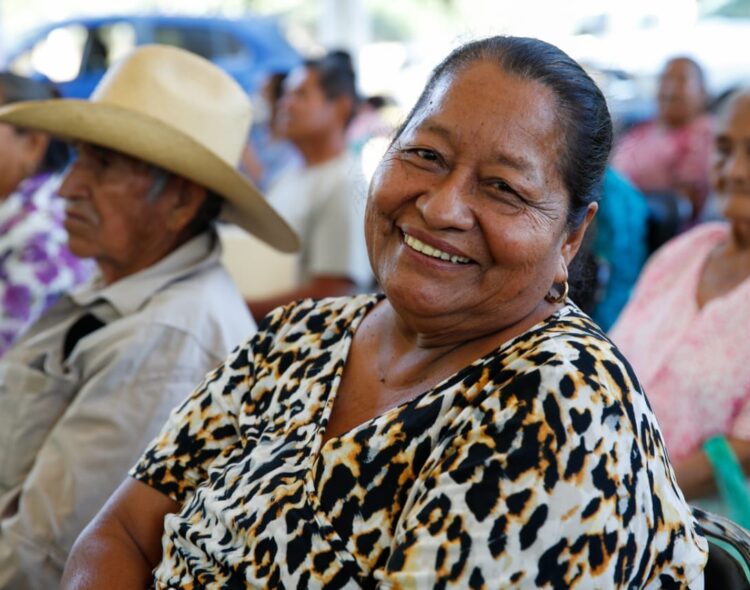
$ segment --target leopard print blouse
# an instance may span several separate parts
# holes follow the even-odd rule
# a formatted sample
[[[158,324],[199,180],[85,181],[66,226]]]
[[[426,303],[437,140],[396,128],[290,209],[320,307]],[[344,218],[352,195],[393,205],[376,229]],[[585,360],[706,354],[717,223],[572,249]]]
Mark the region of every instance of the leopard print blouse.
[[[628,363],[592,322],[572,304],[416,398],[323,443],[322,439],[353,335],[365,314],[381,299],[378,295],[305,302],[277,310],[263,322],[258,333],[229,357],[172,416],[130,475],[181,503],[182,511],[165,518],[162,561],[155,571],[155,589],[232,588],[349,589],[394,588],[684,588],[701,573],[708,548],[676,484],[655,419]]]

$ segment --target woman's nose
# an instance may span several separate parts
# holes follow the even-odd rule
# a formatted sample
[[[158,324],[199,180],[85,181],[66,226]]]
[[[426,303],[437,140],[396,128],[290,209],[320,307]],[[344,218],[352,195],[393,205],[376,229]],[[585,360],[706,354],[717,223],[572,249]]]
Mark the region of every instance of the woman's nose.
[[[416,205],[422,216],[430,227],[437,229],[454,229],[466,231],[472,229],[476,222],[474,212],[471,207],[470,201],[473,182],[465,175],[455,171],[443,178],[440,183],[418,197]]]

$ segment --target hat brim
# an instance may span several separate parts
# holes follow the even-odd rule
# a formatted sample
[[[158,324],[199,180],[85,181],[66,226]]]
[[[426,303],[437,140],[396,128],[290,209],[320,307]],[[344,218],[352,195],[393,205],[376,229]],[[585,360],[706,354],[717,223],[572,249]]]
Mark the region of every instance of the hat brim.
[[[269,245],[283,252],[298,251],[299,241],[295,233],[271,206],[249,180],[220,157],[186,134],[152,117],[115,105],[93,101],[70,99],[57,100],[21,102],[0,107],[0,122],[43,131],[68,140],[77,140],[102,146],[150,163],[194,182],[216,193],[225,199],[222,214],[223,218],[238,225]]]

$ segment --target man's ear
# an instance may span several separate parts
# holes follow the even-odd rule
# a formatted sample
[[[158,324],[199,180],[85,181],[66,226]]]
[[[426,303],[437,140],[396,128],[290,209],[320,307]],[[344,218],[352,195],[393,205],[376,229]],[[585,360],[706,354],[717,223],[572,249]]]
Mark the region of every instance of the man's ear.
[[[347,95],[342,95],[335,99],[335,105],[336,113],[344,128],[354,116],[356,108],[353,98]]]
[[[173,230],[177,233],[183,231],[193,220],[207,197],[207,190],[201,186],[189,180],[174,175],[169,179],[172,186],[171,210],[167,221],[169,228]]]
[[[590,203],[587,208],[585,218],[579,227],[569,232],[562,243],[560,261],[560,268],[554,282],[562,284],[568,277],[568,268],[579,249],[583,241],[586,232],[598,209],[598,203]]]

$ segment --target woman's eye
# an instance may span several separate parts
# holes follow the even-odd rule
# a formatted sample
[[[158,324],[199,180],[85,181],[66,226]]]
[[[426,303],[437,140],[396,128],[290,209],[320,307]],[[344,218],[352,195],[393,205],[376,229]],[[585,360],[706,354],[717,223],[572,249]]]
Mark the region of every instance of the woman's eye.
[[[731,152],[731,146],[728,142],[722,141],[718,141],[715,146],[715,153],[721,157],[727,157]]]
[[[517,211],[529,203],[514,189],[508,184],[501,180],[493,180],[485,183],[488,193],[495,201],[501,203],[505,206],[511,207],[513,211]]]
[[[431,163],[437,163],[441,162],[441,158],[439,154],[432,150],[424,148],[412,148],[404,150],[404,151],[407,156],[413,160]]]
[[[435,161],[439,160],[439,156],[431,150],[425,149],[421,149],[417,148],[419,149],[414,150],[414,153],[421,158],[427,160],[431,161]]]
[[[508,193],[516,197],[520,198],[518,194],[510,185],[505,182],[501,180],[495,180],[488,183],[495,191],[503,193]]]

